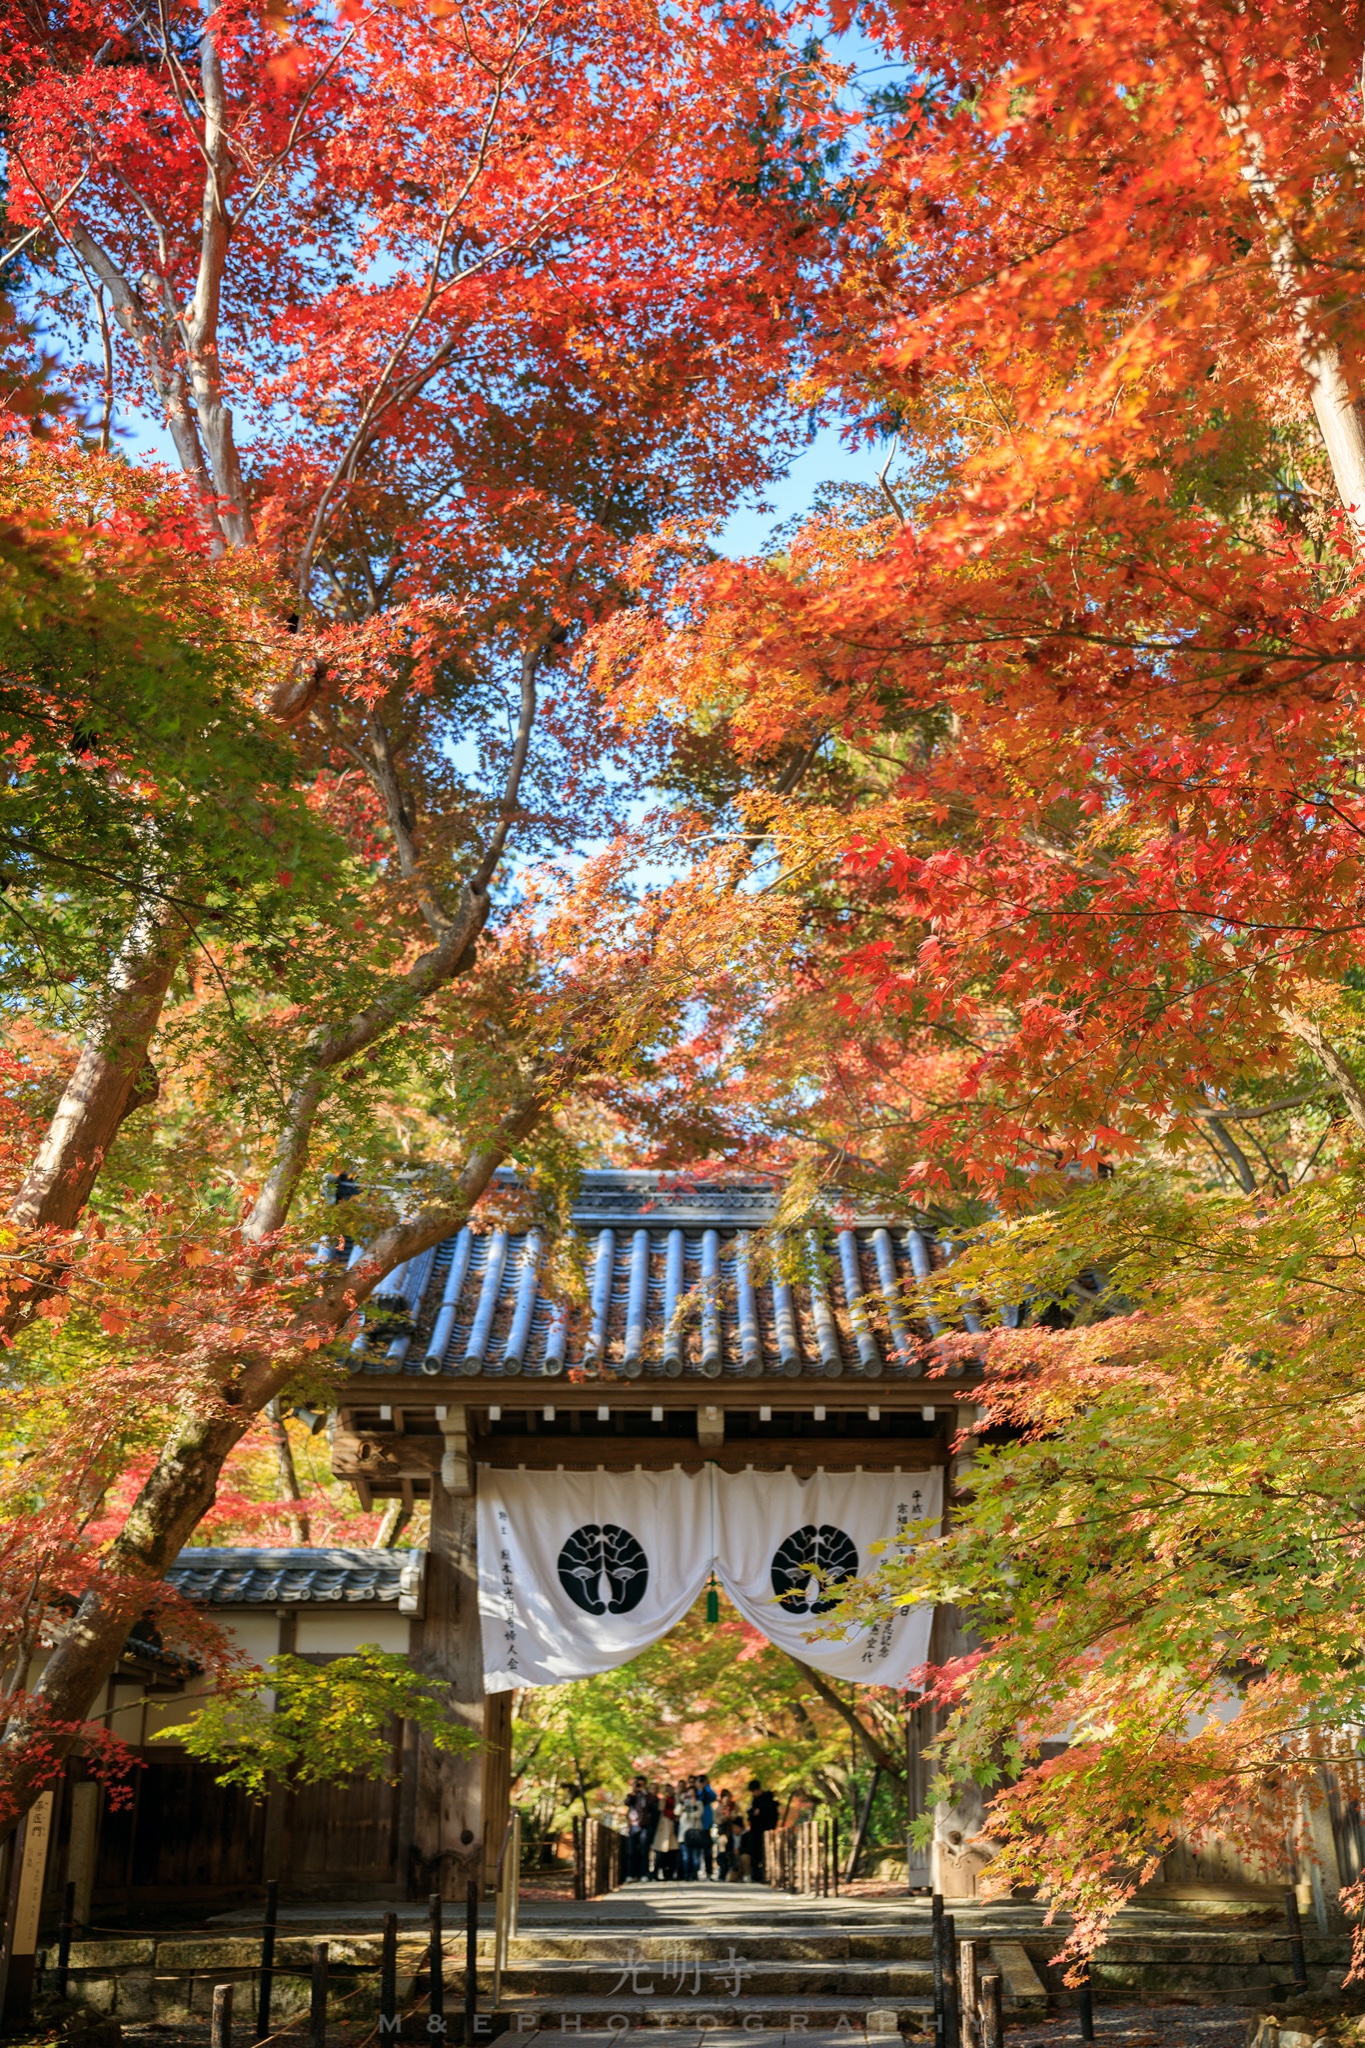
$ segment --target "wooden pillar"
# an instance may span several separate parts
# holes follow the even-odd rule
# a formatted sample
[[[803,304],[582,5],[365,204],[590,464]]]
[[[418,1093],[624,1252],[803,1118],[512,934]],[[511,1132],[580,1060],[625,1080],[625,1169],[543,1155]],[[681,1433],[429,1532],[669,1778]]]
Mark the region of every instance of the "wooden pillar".
[[[285,1877],[287,1822],[293,1795],[288,1786],[272,1773],[268,1784],[263,1834],[261,1880],[265,1882]],[[297,1610],[279,1608],[278,1613],[277,1655],[295,1654],[297,1643]]]
[[[73,1780],[71,1787],[70,1820],[67,1860],[67,1880],[75,1885],[74,1915],[82,1938],[91,1921],[93,1892],[97,1860],[101,1794],[101,1786],[93,1780],[82,1778]]]
[[[475,1508],[471,1469],[465,1462],[453,1471],[458,1491],[433,1474],[424,1615],[413,1659],[420,1672],[447,1683],[450,1717],[482,1735],[484,1712],[481,1635],[479,1622]],[[478,1750],[454,1755],[438,1751],[423,1733],[415,1740],[415,1790],[407,1888],[411,1897],[439,1889],[445,1897],[455,1897],[457,1884],[453,1855],[466,1828],[479,1840],[482,1829],[482,1759]]]
[[[932,1886],[946,1899],[975,1899],[979,1874],[994,1853],[985,1833],[985,1795],[977,1784],[970,1782],[963,1786],[953,1804],[936,1806],[931,1860]],[[964,1656],[980,1646],[976,1634],[965,1625],[959,1608],[947,1605],[935,1611],[931,1640],[930,1661],[937,1666]],[[956,1453],[945,1476],[944,1528],[951,1526],[954,1499],[970,1489],[970,1467],[975,1453],[970,1444]],[[958,1404],[952,1416],[956,1433],[971,1429],[976,1419],[975,1405]]]
[[[927,1790],[933,1767],[925,1752],[934,1737],[935,1710],[923,1703],[906,1707],[906,1761],[907,1825],[907,1884],[912,1890],[932,1885],[932,1857],[930,1847],[911,1841],[911,1828],[925,1813],[927,1806]]]
[[[482,1784],[482,1809],[484,1817],[485,1883],[490,1886],[496,1882],[498,1861],[511,1811],[511,1798],[514,1692],[509,1690],[487,1695],[485,1700]]]

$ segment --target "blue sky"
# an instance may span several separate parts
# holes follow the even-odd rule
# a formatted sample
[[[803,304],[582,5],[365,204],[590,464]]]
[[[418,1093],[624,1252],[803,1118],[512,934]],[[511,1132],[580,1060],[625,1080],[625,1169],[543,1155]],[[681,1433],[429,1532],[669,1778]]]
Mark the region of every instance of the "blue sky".
[[[868,447],[848,448],[834,425],[821,427],[781,481],[769,487],[763,497],[743,501],[728,517],[716,542],[722,553],[735,557],[760,553],[774,528],[809,509],[817,488],[824,482],[874,483],[886,453]],[[172,469],[179,467],[169,433],[141,415],[125,412],[121,420],[120,446],[132,462],[161,460]]]
[[[765,514],[752,499],[735,510],[724,525],[717,545],[732,557],[759,553],[774,527],[808,510],[818,486],[827,481],[874,483],[886,453],[864,446],[852,450],[844,444],[837,429],[829,425],[820,429],[784,479],[766,492],[766,502],[773,508]]]

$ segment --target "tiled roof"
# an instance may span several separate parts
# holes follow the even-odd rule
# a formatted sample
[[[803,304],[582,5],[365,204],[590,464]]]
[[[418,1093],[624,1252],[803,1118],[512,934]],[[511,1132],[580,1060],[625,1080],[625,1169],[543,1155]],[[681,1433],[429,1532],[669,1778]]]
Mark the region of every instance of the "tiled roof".
[[[538,1231],[466,1230],[395,1271],[372,1301],[349,1361],[356,1374],[554,1378],[566,1374],[600,1383],[647,1378],[919,1377],[928,1363],[927,1346],[944,1328],[937,1319],[915,1320],[906,1296],[948,1253],[929,1233],[888,1219],[862,1218],[824,1240],[808,1233],[795,1248],[801,1276],[789,1282],[758,1251],[758,1236],[773,1219],[777,1195],[767,1185],[739,1184],[698,1190],[663,1184],[656,1173],[586,1174],[573,1220],[585,1243],[590,1302],[577,1308],[547,1297],[538,1281],[544,1246]],[[967,1303],[958,1326],[974,1332],[982,1325]]]
[[[167,1581],[192,1602],[215,1606],[298,1604],[303,1605],[345,1604],[395,1608],[401,1615],[420,1613],[426,1553],[420,1550],[399,1551],[310,1547],[271,1549],[224,1547],[183,1549],[166,1575]]]

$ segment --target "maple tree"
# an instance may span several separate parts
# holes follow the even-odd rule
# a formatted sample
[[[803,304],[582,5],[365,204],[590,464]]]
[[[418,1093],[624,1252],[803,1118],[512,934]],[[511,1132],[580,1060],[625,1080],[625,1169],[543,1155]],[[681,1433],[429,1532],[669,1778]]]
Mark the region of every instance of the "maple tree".
[[[477,1734],[451,1720],[443,1687],[413,1671],[407,1659],[364,1644],[320,1667],[288,1653],[269,1659],[263,1669],[272,1695],[268,1703],[255,1683],[261,1672],[240,1673],[161,1739],[175,1742],[192,1755],[216,1763],[218,1783],[242,1785],[254,1797],[265,1798],[272,1780],[294,1787],[317,1782],[342,1782],[352,1777],[380,1778],[392,1775],[395,1719],[421,1726],[437,1749],[454,1752],[477,1746]]]
[[[278,869],[282,927],[258,946],[194,908],[153,937],[137,876],[122,875],[119,971],[72,990],[66,1016],[88,1035],[30,1157],[69,1204],[59,1218],[14,1206],[11,1247],[29,1263],[9,1302],[28,1381],[29,1463],[11,1468],[10,1497],[52,1532],[56,1492],[109,1504],[111,1473],[151,1454],[139,1489],[97,1556],[78,1515],[60,1539],[79,1606],[33,1691],[12,1692],[0,1765],[4,1824],[21,1812],[80,1730],[91,1699],[172,1556],[210,1505],[226,1459],[282,1392],[327,1391],[333,1339],[390,1269],[460,1225],[512,1155],[550,1215],[572,1172],[572,1132],[554,1113],[574,1085],[621,1094],[643,1047],[675,1030],[680,995],[733,942],[714,906],[734,893],[733,864],[697,852],[686,818],[622,830],[635,790],[669,755],[668,735],[626,731],[575,650],[584,628],[622,602],[628,546],[666,521],[722,505],[772,472],[791,437],[783,386],[824,245],[818,163],[842,128],[819,64],[795,51],[768,8],[684,6],[653,22],[627,6],[260,13],[248,8],[101,11],[16,9],[3,68],[10,223],[25,243],[33,300],[70,331],[91,321],[106,436],[138,408],[169,435],[191,508],[177,545],[229,583],[242,556],[274,577],[254,616],[274,669],[258,706],[291,759],[290,787],[337,845],[333,877]],[[116,1047],[123,1106],[154,1042],[163,1084],[153,1111],[120,1124],[98,1066],[100,1035]],[[345,1219],[365,1257],[316,1263],[312,1246],[339,1236],[320,1185],[330,1163],[363,1181]],[[13,1577],[12,1640],[40,1626],[56,1573]],[[645,852],[681,856],[682,878],[640,898],[631,875]],[[67,523],[89,527],[91,487],[73,454]],[[581,866],[562,858],[594,833],[606,849]],[[95,1187],[96,1219],[70,1213]]]
[[[193,534],[183,546],[184,506],[174,486],[131,478],[120,463],[73,458],[60,446],[10,444],[0,450],[0,496],[5,516],[4,716],[8,775],[3,789],[4,943],[16,986],[52,1006],[52,1017],[79,1015],[78,989],[108,981],[104,1008],[66,1093],[66,1124],[55,1118],[45,1136],[11,1125],[12,1143],[38,1141],[23,1167],[11,1219],[25,1228],[69,1227],[79,1215],[119,1123],[159,1085],[145,1047],[190,932],[207,925],[248,950],[284,943],[299,901],[321,916],[331,898],[343,912],[348,851],[298,790],[296,757],[261,706],[288,668],[261,601],[271,579],[248,557],[212,575]],[[6,1324],[22,1321],[43,1291],[14,1256],[3,1287]],[[294,901],[279,889],[282,872],[300,885]]]
[[[1178,1834],[1223,1829],[1279,1875],[1288,1836],[1302,1849],[1325,1763],[1357,1797],[1359,1166],[1362,1139],[1359,670],[1362,332],[1359,267],[1360,10],[886,4],[857,17],[901,68],[873,104],[810,389],[837,397],[886,459],[877,486],[834,494],[763,560],[724,565],[641,547],[635,573],[654,603],[608,623],[604,643],[623,705],[708,722],[725,800],[772,848],[768,885],[803,902],[796,972],[770,985],[761,1021],[725,1006],[676,1062],[742,1156],[793,1167],[785,1213],[817,1216],[858,1195],[912,1202],[972,1252],[918,1304],[959,1328],[964,1295],[996,1334],[948,1343],[990,1357],[986,1410],[1024,1440],[987,1454],[943,1544],[893,1566],[884,1596],[953,1599],[980,1621],[982,1649],[939,1681],[951,1720],[941,1786],[1019,1775],[989,1810],[998,1873],[1077,1909],[1083,1948]],[[796,801],[744,791],[744,767],[786,745],[813,756]],[[994,1305],[1024,1302],[1033,1327],[1006,1333]]]

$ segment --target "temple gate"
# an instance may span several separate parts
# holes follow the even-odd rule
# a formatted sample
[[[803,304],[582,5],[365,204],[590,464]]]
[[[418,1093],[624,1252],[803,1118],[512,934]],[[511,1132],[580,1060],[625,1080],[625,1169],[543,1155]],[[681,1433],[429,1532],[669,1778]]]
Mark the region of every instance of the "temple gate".
[[[354,1484],[362,1502],[431,1499],[431,1531],[425,1609],[411,1652],[421,1667],[449,1683],[452,1711],[487,1736],[481,1760],[441,1757],[417,1738],[404,1770],[403,1844],[416,1886],[452,1885],[453,1851],[466,1827],[483,1836],[486,1859],[496,1858],[510,1802],[510,1691],[484,1692],[478,1597],[477,1492],[480,1472],[779,1472],[797,1475],[914,1472],[940,1477],[945,1515],[963,1470],[949,1455],[953,1437],[976,1420],[973,1365],[926,1380],[924,1340],[939,1333],[906,1317],[905,1290],[946,1256],[930,1234],[887,1217],[858,1215],[824,1244],[811,1237],[765,1267],[756,1245],[775,1217],[776,1195],[768,1185],[677,1186],[651,1172],[587,1173],[572,1221],[585,1240],[590,1302],[575,1316],[541,1290],[543,1246],[536,1230],[466,1230],[397,1271],[369,1307],[336,1417],[332,1468]],[[939,1814],[932,1865],[918,1878],[950,1896],[971,1896],[982,1855],[969,1844],[978,1814],[966,1809]],[[924,1794],[918,1752],[935,1731],[925,1708],[909,1714],[906,1789]],[[929,1652],[934,1662],[967,1648],[955,1611],[938,1611]]]

